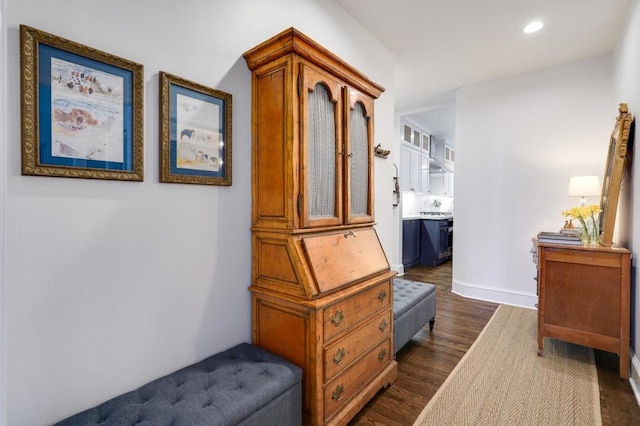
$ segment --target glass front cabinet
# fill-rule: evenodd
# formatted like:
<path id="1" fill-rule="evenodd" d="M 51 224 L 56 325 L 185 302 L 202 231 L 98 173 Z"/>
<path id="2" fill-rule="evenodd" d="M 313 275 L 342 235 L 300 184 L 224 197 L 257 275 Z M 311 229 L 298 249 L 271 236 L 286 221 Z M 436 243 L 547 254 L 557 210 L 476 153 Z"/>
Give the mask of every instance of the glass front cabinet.
<path id="1" fill-rule="evenodd" d="M 373 225 L 373 156 L 374 102 L 384 89 L 295 29 L 290 28 L 248 51 L 244 56 L 252 73 L 252 280 L 253 343 L 294 362 L 303 369 L 303 416 L 305 424 L 319 425 L 346 424 L 377 391 L 397 378 L 397 364 L 394 358 L 392 308 L 393 297 L 392 272 Z"/>
<path id="2" fill-rule="evenodd" d="M 303 87 L 300 99 L 300 131 L 301 143 L 300 172 L 301 182 L 299 196 L 299 214 L 302 228 L 373 222 L 371 192 L 372 172 L 371 168 L 373 151 L 372 144 L 372 125 L 373 99 L 348 86 L 330 75 L 305 63 L 300 64 Z"/>

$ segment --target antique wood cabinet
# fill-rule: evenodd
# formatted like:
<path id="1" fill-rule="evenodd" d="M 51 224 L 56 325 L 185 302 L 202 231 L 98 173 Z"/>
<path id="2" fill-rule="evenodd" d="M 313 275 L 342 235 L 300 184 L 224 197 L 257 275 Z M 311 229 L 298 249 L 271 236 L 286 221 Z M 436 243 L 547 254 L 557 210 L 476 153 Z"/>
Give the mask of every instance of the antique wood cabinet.
<path id="1" fill-rule="evenodd" d="M 290 28 L 245 53 L 244 57 L 252 74 L 252 258 L 253 340 L 255 344 L 293 361 L 303 369 L 303 416 L 307 424 L 345 424 L 383 387 L 393 382 L 398 374 L 393 354 L 392 273 L 374 228 L 373 195 L 373 105 L 384 89 L 295 29 Z"/>
<path id="2" fill-rule="evenodd" d="M 538 355 L 542 355 L 544 336 L 619 354 L 619 376 L 625 379 L 629 378 L 630 291 L 631 255 L 629 250 L 617 247 L 587 246 L 570 246 L 542 243 L 533 240 L 537 247 L 538 263 Z"/>

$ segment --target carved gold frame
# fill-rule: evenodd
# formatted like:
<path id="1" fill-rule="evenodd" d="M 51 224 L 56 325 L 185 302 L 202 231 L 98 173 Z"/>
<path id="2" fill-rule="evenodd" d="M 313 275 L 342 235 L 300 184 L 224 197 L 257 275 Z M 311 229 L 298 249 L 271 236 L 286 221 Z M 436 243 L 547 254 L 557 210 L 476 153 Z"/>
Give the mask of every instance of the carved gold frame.
<path id="1" fill-rule="evenodd" d="M 203 85 L 160 70 L 159 76 L 160 104 L 160 182 L 170 183 L 197 184 L 228 186 L 232 186 L 232 95 L 223 91 L 208 87 Z M 222 117 L 219 124 L 221 129 L 221 141 L 223 146 L 222 155 L 219 159 L 223 165 L 217 173 L 176 167 L 176 160 L 178 140 L 178 132 L 176 126 L 178 120 L 177 109 L 172 100 L 176 90 L 186 97 L 198 97 L 203 102 L 216 102 L 219 106 Z"/>
<path id="2" fill-rule="evenodd" d="M 627 104 L 622 102 L 619 106 L 619 114 L 616 120 L 615 126 L 610 139 L 607 160 L 603 180 L 600 206 L 602 210 L 600 214 L 600 244 L 606 247 L 610 247 L 612 243 L 613 234 L 622 180 L 627 160 L 629 143 L 630 132 L 633 122 L 633 118 L 632 114 L 628 112 Z"/>
<path id="3" fill-rule="evenodd" d="M 22 150 L 22 175 L 29 175 L 139 181 L 143 181 L 143 158 L 144 154 L 143 139 L 144 132 L 143 123 L 143 66 L 139 64 L 22 24 L 20 28 L 21 66 L 21 128 Z M 125 120 L 125 132 L 123 132 L 123 146 L 129 154 L 121 167 L 112 167 L 113 163 L 81 160 L 75 163 L 86 165 L 64 164 L 42 161 L 41 151 L 45 138 L 49 138 L 47 143 L 51 144 L 51 135 L 46 135 L 40 122 L 40 108 L 51 108 L 51 105 L 40 105 L 40 77 L 39 67 L 41 47 L 57 49 L 61 54 L 75 55 L 82 59 L 118 69 L 130 77 L 131 93 L 125 93 L 130 101 L 130 112 Z M 105 167 L 101 167 L 100 163 L 105 163 Z"/>

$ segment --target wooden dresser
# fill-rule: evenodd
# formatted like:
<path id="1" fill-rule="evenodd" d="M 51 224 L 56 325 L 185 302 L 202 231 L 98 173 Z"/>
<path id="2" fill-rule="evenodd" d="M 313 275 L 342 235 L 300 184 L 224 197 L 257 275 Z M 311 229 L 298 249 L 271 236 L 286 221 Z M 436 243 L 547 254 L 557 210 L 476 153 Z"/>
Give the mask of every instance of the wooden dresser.
<path id="1" fill-rule="evenodd" d="M 614 353 L 619 354 L 619 375 L 626 380 L 629 376 L 630 362 L 629 355 L 631 254 L 628 249 L 616 247 L 588 246 L 570 246 L 542 243 L 533 240 L 537 247 L 538 283 L 538 354 L 543 355 L 543 338 L 549 337 Z"/>
<path id="2" fill-rule="evenodd" d="M 257 345 L 293 361 L 303 369 L 303 417 L 307 424 L 345 424 L 382 388 L 397 379 L 397 366 L 393 353 L 393 276 L 374 227 L 373 194 L 373 105 L 384 89 L 292 27 L 247 52 L 244 56 L 252 73 L 252 251 L 253 342 Z"/>

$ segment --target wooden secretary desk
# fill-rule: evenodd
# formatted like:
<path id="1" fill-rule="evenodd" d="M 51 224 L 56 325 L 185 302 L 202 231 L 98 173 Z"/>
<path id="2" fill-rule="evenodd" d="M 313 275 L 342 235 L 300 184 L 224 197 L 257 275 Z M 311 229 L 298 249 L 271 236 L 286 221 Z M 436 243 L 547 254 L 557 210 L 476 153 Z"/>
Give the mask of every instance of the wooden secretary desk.
<path id="1" fill-rule="evenodd" d="M 542 356 L 544 336 L 619 354 L 619 374 L 621 378 L 628 379 L 630 366 L 629 357 L 631 252 L 627 249 L 618 247 L 588 246 L 572 246 L 544 243 L 533 240 L 537 248 L 538 284 L 538 355 Z"/>
<path id="2" fill-rule="evenodd" d="M 244 57 L 252 74 L 252 272 L 253 340 L 255 344 L 292 361 L 303 369 L 303 419 L 307 424 L 345 424 L 382 388 L 397 379 L 397 367 L 393 350 L 393 276 L 374 227 L 373 198 L 373 104 L 384 89 L 297 30 L 290 28 L 245 53 Z"/>

